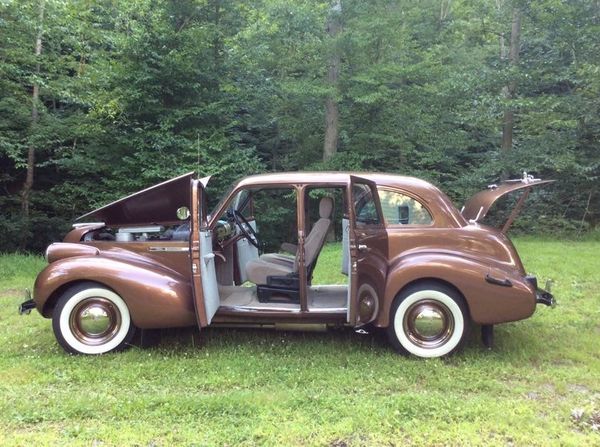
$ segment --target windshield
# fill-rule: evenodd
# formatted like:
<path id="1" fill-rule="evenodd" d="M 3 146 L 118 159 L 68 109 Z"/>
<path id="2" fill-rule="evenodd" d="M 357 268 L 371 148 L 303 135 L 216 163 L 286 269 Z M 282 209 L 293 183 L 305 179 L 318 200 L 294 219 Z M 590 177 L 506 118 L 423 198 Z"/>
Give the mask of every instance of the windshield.
<path id="1" fill-rule="evenodd" d="M 221 208 L 226 200 L 231 194 L 237 185 L 238 182 L 235 182 L 227 188 L 225 192 L 221 194 L 221 198 L 218 202 L 212 209 L 208 216 L 208 220 L 210 221 L 217 211 L 217 210 Z M 210 197 L 216 197 L 216 195 L 210 194 L 206 194 Z M 210 182 L 211 186 L 214 185 L 214 182 Z M 213 191 L 211 192 L 215 192 L 217 191 Z"/>

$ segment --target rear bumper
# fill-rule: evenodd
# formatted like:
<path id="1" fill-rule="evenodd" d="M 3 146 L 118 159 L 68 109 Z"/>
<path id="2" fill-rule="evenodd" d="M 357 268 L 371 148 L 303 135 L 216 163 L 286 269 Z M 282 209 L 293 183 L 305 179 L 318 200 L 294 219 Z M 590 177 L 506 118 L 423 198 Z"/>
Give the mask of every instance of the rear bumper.
<path id="1" fill-rule="evenodd" d="M 556 305 L 556 301 L 553 295 L 550 293 L 542 289 L 537 289 L 536 292 L 536 303 L 541 304 L 552 307 L 553 309 Z"/>
<path id="2" fill-rule="evenodd" d="M 25 292 L 25 298 L 27 298 L 27 300 L 20 304 L 18 309 L 19 315 L 28 314 L 37 307 L 34 301 L 31 297 L 30 289 L 26 289 Z"/>
<path id="3" fill-rule="evenodd" d="M 553 281 L 549 280 L 546 285 L 547 290 L 542 289 L 538 287 L 537 278 L 534 276 L 525 276 L 526 280 L 535 288 L 536 294 L 536 303 L 545 305 L 554 308 L 556 305 L 556 301 L 554 297 L 550 292 L 550 287 Z"/>
<path id="4" fill-rule="evenodd" d="M 32 298 L 20 304 L 18 310 L 20 315 L 27 314 L 28 314 L 36 307 L 35 303 Z"/>

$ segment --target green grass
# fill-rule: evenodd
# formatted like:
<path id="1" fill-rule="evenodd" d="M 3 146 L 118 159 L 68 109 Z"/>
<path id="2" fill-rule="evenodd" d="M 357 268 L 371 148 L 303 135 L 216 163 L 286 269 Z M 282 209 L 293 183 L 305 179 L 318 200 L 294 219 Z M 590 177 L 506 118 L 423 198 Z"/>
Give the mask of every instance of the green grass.
<path id="1" fill-rule="evenodd" d="M 482 348 L 475 330 L 465 350 L 449 360 L 419 360 L 397 356 L 380 336 L 341 331 L 322 333 L 300 333 L 247 330 L 208 329 L 200 334 L 201 346 L 194 346 L 191 331 L 169 331 L 158 347 L 144 350 L 135 347 L 123 353 L 95 357 L 67 356 L 54 341 L 50 323 L 35 313 L 19 318 L 15 310 L 22 297 L 17 289 L 30 284 L 43 261 L 36 257 L 0 256 L 0 445 L 319 445 L 332 446 L 355 445 L 600 445 L 600 433 L 591 429 L 590 417 L 600 411 L 600 274 L 598 259 L 600 242 L 570 242 L 517 239 L 516 244 L 528 269 L 542 278 L 554 277 L 559 306 L 554 310 L 542 307 L 528 320 L 496 327 L 496 347 L 490 352 Z M 316 282 L 340 282 L 346 278 L 337 274 L 339 259 L 328 273 L 326 258 L 335 261 L 336 247 L 328 247 L 315 273 Z M 570 415 L 574 409 L 583 409 L 583 416 L 577 421 Z"/>
<path id="2" fill-rule="evenodd" d="M 35 276 L 47 265 L 43 257 L 29 254 L 16 254 L 8 255 L 0 253 L 0 292 L 9 289 L 19 289 L 32 288 Z"/>
<path id="3" fill-rule="evenodd" d="M 330 243 L 325 245 L 318 257 L 317 263 L 314 269 L 312 284 L 318 285 L 319 284 L 348 284 L 348 277 L 341 273 L 341 253 L 342 247 L 341 243 Z"/>

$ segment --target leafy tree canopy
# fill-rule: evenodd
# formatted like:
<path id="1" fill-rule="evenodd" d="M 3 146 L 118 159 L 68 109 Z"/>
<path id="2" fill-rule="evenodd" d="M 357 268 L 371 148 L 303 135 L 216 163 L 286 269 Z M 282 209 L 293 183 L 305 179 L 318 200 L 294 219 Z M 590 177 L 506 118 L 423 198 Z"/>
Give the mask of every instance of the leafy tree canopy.
<path id="1" fill-rule="evenodd" d="M 3 0 L 0 9 L 0 252 L 18 249 L 42 250 L 48 242 L 61 238 L 75 216 L 130 192 L 190 170 L 214 175 L 219 191 L 238 177 L 264 171 L 342 169 L 387 171 L 427 178 L 442 188 L 459 204 L 477 190 L 506 176 L 517 177 L 525 170 L 541 177 L 558 179 L 557 186 L 536 194 L 523 221 L 530 230 L 579 230 L 597 227 L 600 216 L 600 46 L 600 3 L 581 0 L 477 1 L 453 0 L 300 1 L 274 0 L 229 1 L 217 0 L 164 0 L 112 1 Z M 333 158 L 322 162 L 327 98 L 339 109 L 337 150 Z M 512 117 L 511 150 L 500 150 L 506 112 Z M 517 60 L 509 55 L 515 17 L 519 17 Z M 29 212 L 24 212 L 24 187 L 29 172 L 33 175 Z M 333 60 L 339 62 L 339 76 L 332 83 L 327 74 Z M 333 13 L 339 14 L 340 32 L 327 32 Z M 35 51 L 38 36 L 41 52 Z"/>

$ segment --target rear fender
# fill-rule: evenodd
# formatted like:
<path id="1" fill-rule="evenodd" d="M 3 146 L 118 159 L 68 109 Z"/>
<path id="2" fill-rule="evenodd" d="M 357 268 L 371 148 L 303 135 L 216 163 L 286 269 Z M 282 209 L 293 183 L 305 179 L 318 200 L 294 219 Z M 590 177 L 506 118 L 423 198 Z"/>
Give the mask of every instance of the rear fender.
<path id="1" fill-rule="evenodd" d="M 449 284 L 459 291 L 466 301 L 472 320 L 479 324 L 493 324 L 518 320 L 529 317 L 535 311 L 535 290 L 518 272 L 481 263 L 473 259 L 460 256 L 431 252 L 401 257 L 390 268 L 385 287 L 385 299 L 376 324 L 381 327 L 388 327 L 390 310 L 394 299 L 406 286 L 421 280 L 439 280 Z M 510 282 L 510 286 L 489 282 L 489 277 Z"/>
<path id="2" fill-rule="evenodd" d="M 34 300 L 38 311 L 48 318 L 52 315 L 48 309 L 56 298 L 72 284 L 83 281 L 92 281 L 108 287 L 121 296 L 128 306 L 134 324 L 141 329 L 191 326 L 196 323 L 190 282 L 170 270 L 123 262 L 116 260 L 95 256 L 93 257 L 73 257 L 59 260 L 47 266 L 37 277 L 34 288 Z"/>

